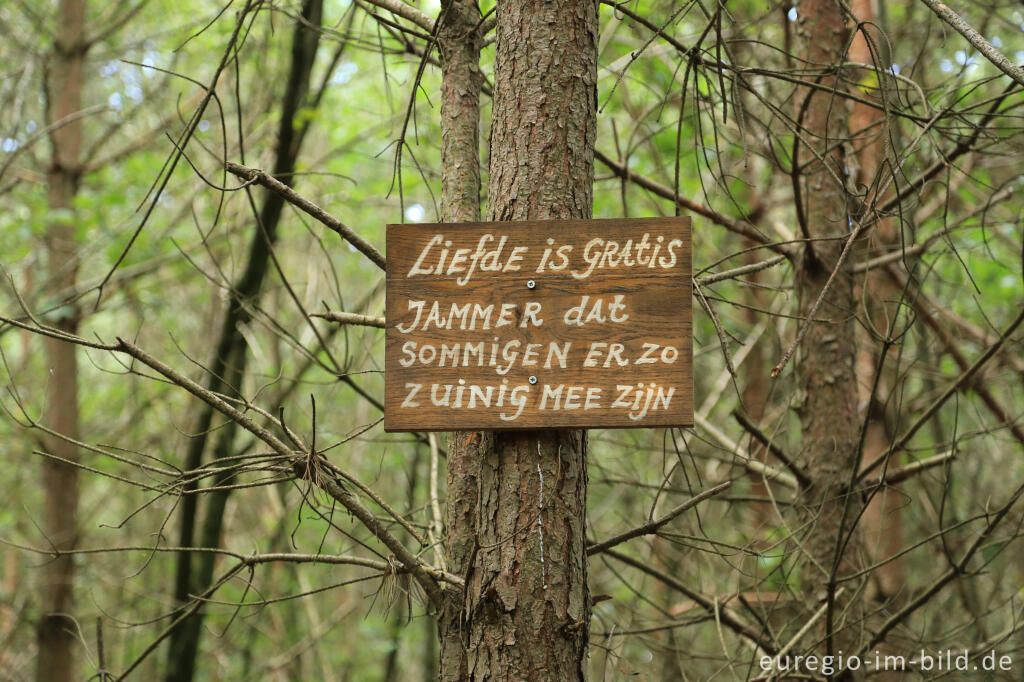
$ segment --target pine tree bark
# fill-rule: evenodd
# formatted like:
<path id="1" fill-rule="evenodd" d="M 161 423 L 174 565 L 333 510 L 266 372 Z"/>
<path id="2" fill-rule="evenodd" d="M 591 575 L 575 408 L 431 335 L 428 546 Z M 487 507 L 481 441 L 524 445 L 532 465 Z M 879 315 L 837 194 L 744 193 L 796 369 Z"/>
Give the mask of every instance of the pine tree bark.
<path id="1" fill-rule="evenodd" d="M 72 211 L 81 173 L 82 122 L 78 119 L 56 127 L 51 131 L 52 157 L 48 175 L 48 204 L 53 218 L 46 235 L 47 264 L 51 290 L 73 290 L 78 272 L 78 252 Z M 74 561 L 70 554 L 48 561 L 41 569 L 41 614 L 37 630 L 37 661 L 36 678 L 41 682 L 60 682 L 73 679 L 76 627 L 72 616 L 73 604 Z M 50 124 L 80 112 L 82 106 L 83 64 L 87 46 L 85 40 L 85 0 L 60 0 L 53 52 L 47 70 L 47 99 Z M 43 459 L 44 527 L 49 543 L 58 550 L 71 550 L 77 545 L 79 485 L 77 446 L 59 438 L 47 436 L 44 441 L 47 452 L 54 457 Z M 49 376 L 44 422 L 54 431 L 74 440 L 79 440 L 78 373 L 77 357 L 74 345 L 47 337 L 45 347 Z M 78 332 L 78 310 L 75 304 L 59 308 L 53 326 L 70 334 Z"/>
<path id="2" fill-rule="evenodd" d="M 441 680 L 583 680 L 591 608 L 587 586 L 584 539 L 586 503 L 586 432 L 553 431 L 456 433 L 449 441 L 447 535 L 448 569 L 466 578 L 464 593 L 449 593 L 439 620 Z M 552 3 L 541 0 L 508 0 L 497 3 L 497 37 L 487 216 L 489 220 L 588 218 L 592 215 L 593 151 L 596 134 L 597 1 L 583 0 Z M 442 106 L 446 220 L 471 220 L 478 209 L 474 166 L 458 150 L 475 149 L 478 91 L 476 67 L 480 37 L 458 40 L 480 21 L 473 2 L 446 2 L 440 34 L 444 75 Z"/>
<path id="3" fill-rule="evenodd" d="M 800 508 L 808 528 L 804 543 L 808 555 L 802 577 L 809 607 L 812 611 L 836 590 L 829 580 L 851 568 L 858 546 L 852 529 L 857 518 L 856 501 L 844 492 L 858 463 L 859 422 L 857 393 L 854 283 L 850 259 L 839 265 L 839 255 L 850 232 L 847 180 L 848 111 L 843 99 L 829 90 L 842 87 L 836 71 L 844 60 L 849 31 L 843 9 L 832 0 L 811 0 L 800 5 L 796 37 L 801 63 L 814 70 L 817 82 L 826 88 L 805 89 L 796 101 L 798 122 L 802 124 L 803 141 L 795 163 L 801 164 L 802 230 L 808 239 L 796 268 L 796 289 L 801 317 L 808 315 L 833 272 L 837 272 L 814 317 L 829 322 L 812 322 L 799 349 L 796 372 L 801 398 L 797 407 L 802 429 L 802 454 L 813 484 L 801 491 Z M 858 609 L 846 609 L 836 603 L 822 623 L 828 648 L 834 647 L 836 633 L 846 627 L 841 637 L 854 636 L 850 621 L 858 616 Z M 849 585 L 846 594 L 856 591 Z"/>

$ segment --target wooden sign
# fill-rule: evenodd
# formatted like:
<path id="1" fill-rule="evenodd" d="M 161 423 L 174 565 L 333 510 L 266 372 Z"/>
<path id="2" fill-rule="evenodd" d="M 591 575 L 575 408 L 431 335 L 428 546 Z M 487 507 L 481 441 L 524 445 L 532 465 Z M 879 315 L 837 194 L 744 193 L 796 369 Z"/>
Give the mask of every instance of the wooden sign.
<path id="1" fill-rule="evenodd" d="M 690 219 L 672 218 L 387 225 L 385 404 L 385 431 L 484 430 L 555 428 L 609 428 L 693 425 Z"/>

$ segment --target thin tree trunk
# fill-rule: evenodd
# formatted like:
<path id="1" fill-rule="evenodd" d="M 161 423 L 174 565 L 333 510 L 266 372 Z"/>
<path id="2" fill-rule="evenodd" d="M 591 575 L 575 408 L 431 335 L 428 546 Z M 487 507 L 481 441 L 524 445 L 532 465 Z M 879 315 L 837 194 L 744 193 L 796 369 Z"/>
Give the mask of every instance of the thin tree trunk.
<path id="1" fill-rule="evenodd" d="M 873 571 L 868 595 L 879 600 L 891 599 L 904 585 L 903 558 L 897 556 L 903 548 L 902 518 L 903 496 L 895 489 L 883 489 L 872 498 L 864 512 L 862 523 L 864 548 L 869 561 L 875 563 L 894 557 Z M 856 152 L 857 190 L 866 193 L 865 201 L 878 201 L 871 189 L 878 186 L 887 142 L 883 110 L 854 101 L 850 118 L 850 127 Z M 886 41 L 875 27 L 876 21 L 873 0 L 852 0 L 851 9 L 857 21 L 865 27 L 852 38 L 850 49 L 850 61 L 866 64 L 878 63 L 880 71 L 888 61 L 879 51 L 886 50 Z M 884 334 L 896 311 L 890 302 L 900 295 L 882 272 L 869 272 L 864 275 L 862 305 L 876 331 Z M 880 344 L 874 341 L 866 330 L 860 330 L 857 363 L 861 404 L 869 404 Z M 884 406 L 877 406 L 868 417 L 863 456 L 864 464 L 870 464 L 886 452 L 891 441 L 885 422 Z M 894 222 L 891 218 L 881 217 L 868 243 L 886 249 L 895 242 Z M 880 98 L 886 97 L 881 82 L 885 75 L 876 73 L 878 79 L 872 79 L 868 72 L 860 71 L 861 82 L 876 80 L 878 87 L 868 93 Z M 888 371 L 879 385 L 879 393 L 883 393 L 893 382 Z M 864 32 L 871 36 L 873 44 L 869 44 Z"/>
<path id="2" fill-rule="evenodd" d="M 586 433 L 581 431 L 536 431 L 523 433 L 491 432 L 454 434 L 449 443 L 447 542 L 450 570 L 467 578 L 465 594 L 450 594 L 440 619 L 440 680 L 583 680 L 590 615 L 584 547 L 586 499 Z M 537 0 L 507 0 L 497 4 L 497 46 L 492 120 L 488 219 L 497 220 L 588 218 L 592 215 L 593 152 L 596 130 L 597 1 L 581 0 L 553 3 Z M 467 31 L 480 21 L 473 2 L 446 2 L 441 36 L 443 73 L 442 120 L 445 126 L 443 148 L 445 220 L 470 220 L 479 212 L 474 178 L 461 174 L 477 172 L 463 151 L 474 153 L 479 92 L 477 66 L 479 38 Z"/>
<path id="3" fill-rule="evenodd" d="M 51 132 L 52 160 L 48 175 L 48 204 L 54 219 L 47 231 L 46 248 L 51 290 L 73 291 L 78 269 L 78 253 L 71 214 L 81 172 L 82 122 L 78 119 L 56 128 Z M 37 633 L 37 681 L 58 682 L 74 679 L 75 625 L 72 615 L 73 601 L 74 563 L 72 556 L 64 555 L 43 565 L 41 572 L 42 604 Z M 85 0 L 60 0 L 53 54 L 48 65 L 47 92 L 50 123 L 56 122 L 81 110 L 85 43 Z M 47 458 L 43 460 L 44 528 L 49 542 L 55 549 L 66 550 L 74 548 L 77 541 L 79 486 L 78 470 L 74 465 Z M 47 338 L 45 347 L 49 377 L 44 421 L 53 430 L 73 439 L 79 439 L 78 378 L 77 356 L 74 345 Z M 58 438 L 48 437 L 43 441 L 49 454 L 74 464 L 80 460 L 76 446 Z M 54 326 L 71 334 L 77 333 L 78 309 L 72 304 L 61 309 Z"/>
<path id="4" fill-rule="evenodd" d="M 796 372 L 802 400 L 797 409 L 801 421 L 803 457 L 813 484 L 801 491 L 800 506 L 808 527 L 804 542 L 809 560 L 804 564 L 803 579 L 808 608 L 816 609 L 823 596 L 832 605 L 822 622 L 828 653 L 835 653 L 835 633 L 845 627 L 841 637 L 856 636 L 851 621 L 857 618 L 859 609 L 847 609 L 831 600 L 836 587 L 830 583 L 838 570 L 851 568 L 857 548 L 856 540 L 847 541 L 858 514 L 853 499 L 844 492 L 858 463 L 859 414 L 857 394 L 854 285 L 850 259 L 838 266 L 839 256 L 850 230 L 846 186 L 847 170 L 846 145 L 839 143 L 848 137 L 848 115 L 844 101 L 826 89 L 806 90 L 797 98 L 797 118 L 802 124 L 804 144 L 794 162 L 801 164 L 802 236 L 809 238 L 796 268 L 796 289 L 801 317 L 808 315 L 833 272 L 838 270 L 814 317 L 828 319 L 829 323 L 811 323 L 800 347 Z M 832 0 L 810 0 L 799 5 L 796 36 L 801 63 L 816 71 L 818 83 L 828 87 L 842 87 L 834 68 L 843 61 L 849 33 L 843 9 Z M 846 594 L 856 591 L 849 585 Z"/>
<path id="5" fill-rule="evenodd" d="M 210 391 L 239 391 L 244 380 L 249 348 L 239 328 L 251 320 L 251 310 L 257 301 L 267 272 L 271 249 L 277 238 L 277 228 L 284 206 L 284 199 L 276 193 L 266 193 L 250 246 L 246 269 L 233 288 L 209 375 Z M 290 186 L 298 152 L 299 132 L 295 125 L 296 115 L 308 94 L 310 76 L 319 44 L 319 28 L 322 17 L 322 0 L 304 0 L 301 21 L 297 23 L 293 36 L 291 65 L 282 105 L 273 175 Z M 170 636 L 166 679 L 170 682 L 189 682 L 194 676 L 204 613 L 201 608 L 180 624 Z M 175 595 L 178 604 L 185 604 L 191 595 L 202 592 L 212 580 L 215 556 L 207 553 L 194 557 L 187 551 L 178 556 Z M 230 490 L 220 490 L 207 496 L 198 546 L 219 548 L 224 514 Z M 204 408 L 199 417 L 199 429 L 186 454 L 186 469 L 196 469 L 200 464 L 212 418 L 212 410 Z M 197 495 L 184 495 L 179 546 L 193 547 L 198 507 Z M 237 424 L 230 420 L 218 432 L 213 454 L 214 460 L 233 453 Z"/>

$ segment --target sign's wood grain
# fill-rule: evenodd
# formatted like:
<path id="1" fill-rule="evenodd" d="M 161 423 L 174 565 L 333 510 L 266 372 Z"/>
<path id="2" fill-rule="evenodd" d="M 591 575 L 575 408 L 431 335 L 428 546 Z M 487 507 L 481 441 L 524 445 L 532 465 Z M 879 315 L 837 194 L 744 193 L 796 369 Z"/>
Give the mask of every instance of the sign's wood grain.
<path id="1" fill-rule="evenodd" d="M 387 225 L 385 393 L 385 431 L 400 431 L 693 426 L 690 219 L 670 218 L 399 225 Z"/>

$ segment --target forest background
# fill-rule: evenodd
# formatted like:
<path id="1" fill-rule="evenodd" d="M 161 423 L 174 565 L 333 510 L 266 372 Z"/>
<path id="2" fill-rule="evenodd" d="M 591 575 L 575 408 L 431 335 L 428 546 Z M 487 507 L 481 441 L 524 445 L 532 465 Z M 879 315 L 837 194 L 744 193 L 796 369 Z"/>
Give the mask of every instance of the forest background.
<path id="1" fill-rule="evenodd" d="M 1024 668 L 1024 550 L 1021 546 L 1024 438 L 1021 119 L 1024 12 L 1018 3 L 846 2 L 446 2 L 388 0 L 55 2 L 0 2 L 0 309 L 4 420 L 0 420 L 0 679 L 461 679 L 488 667 L 566 665 L 579 679 L 758 679 L 766 654 L 913 654 L 946 649 L 1012 656 L 1014 680 Z M 492 461 L 516 446 L 485 434 L 385 434 L 381 427 L 384 224 L 473 218 L 592 217 L 693 216 L 695 427 L 542 435 L 544 472 L 576 470 L 572 491 L 522 478 L 523 491 L 501 492 L 453 465 Z M 546 173 L 577 193 L 517 195 L 506 185 L 523 108 L 535 107 L 537 131 L 572 129 L 534 158 L 519 189 Z M 456 487 L 467 481 L 496 499 L 495 517 L 459 524 Z M 538 546 L 537 518 L 549 534 L 548 568 L 565 590 L 534 591 Z M 488 570 L 521 601 L 496 617 L 480 607 L 494 601 Z M 542 60 L 552 71 L 532 81 L 514 69 L 515 58 Z M 533 650 L 520 611 L 545 610 Z M 523 521 L 502 536 L 498 517 Z M 573 115 L 543 117 L 548 106 Z"/>

